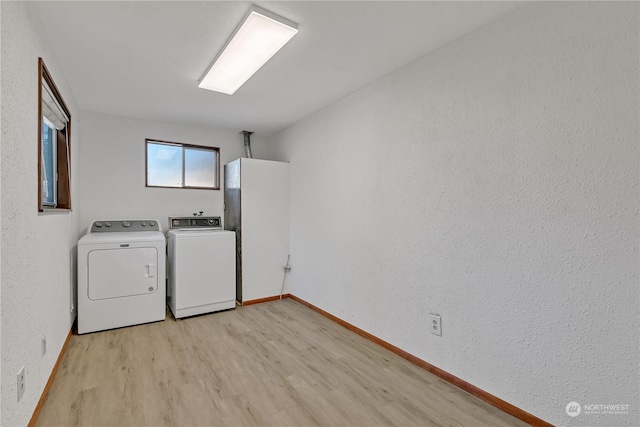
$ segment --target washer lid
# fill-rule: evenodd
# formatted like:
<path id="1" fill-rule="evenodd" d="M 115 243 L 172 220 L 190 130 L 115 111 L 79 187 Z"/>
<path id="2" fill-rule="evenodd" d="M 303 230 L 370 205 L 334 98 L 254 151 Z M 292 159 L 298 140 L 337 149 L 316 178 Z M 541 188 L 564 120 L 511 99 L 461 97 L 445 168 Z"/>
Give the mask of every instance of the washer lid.
<path id="1" fill-rule="evenodd" d="M 212 228 L 208 229 L 174 229 L 167 232 L 167 237 L 174 236 L 177 238 L 193 238 L 216 235 L 222 236 L 223 235 L 235 234 L 235 232 L 221 229 L 219 228 Z"/>
<path id="2" fill-rule="evenodd" d="M 83 236 L 78 242 L 79 245 L 86 244 L 108 243 L 123 242 L 131 243 L 134 242 L 165 242 L 165 237 L 163 233 L 159 231 L 144 231 L 142 232 L 120 232 L 98 233 L 90 233 Z"/>

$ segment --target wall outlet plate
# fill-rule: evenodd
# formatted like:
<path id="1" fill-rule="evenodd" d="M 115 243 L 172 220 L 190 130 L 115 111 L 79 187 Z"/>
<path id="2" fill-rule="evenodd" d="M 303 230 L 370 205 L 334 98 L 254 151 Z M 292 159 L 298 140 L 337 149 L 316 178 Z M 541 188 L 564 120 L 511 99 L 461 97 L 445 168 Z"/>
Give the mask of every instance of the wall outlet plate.
<path id="1" fill-rule="evenodd" d="M 20 402 L 24 394 L 26 386 L 25 379 L 25 367 L 23 366 L 20 370 L 17 375 L 17 401 Z"/>
<path id="2" fill-rule="evenodd" d="M 442 331 L 441 316 L 436 314 L 430 314 L 430 323 L 429 327 L 432 334 L 439 336 L 442 336 Z"/>

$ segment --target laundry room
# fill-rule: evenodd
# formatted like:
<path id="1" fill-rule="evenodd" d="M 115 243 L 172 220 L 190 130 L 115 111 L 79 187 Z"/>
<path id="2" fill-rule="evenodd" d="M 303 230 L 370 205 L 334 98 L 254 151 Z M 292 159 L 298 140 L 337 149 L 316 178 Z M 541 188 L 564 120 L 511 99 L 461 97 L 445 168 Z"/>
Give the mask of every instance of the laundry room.
<path id="1" fill-rule="evenodd" d="M 67 2 L 1 1 L 0 6 L 0 74 L 1 382 L 0 426 L 93 425 L 290 425 L 635 426 L 640 423 L 639 278 L 640 2 L 232 1 Z M 253 42 L 271 51 L 246 60 L 251 71 L 223 69 L 242 44 Z M 279 36 L 251 36 L 246 30 L 276 26 Z"/>

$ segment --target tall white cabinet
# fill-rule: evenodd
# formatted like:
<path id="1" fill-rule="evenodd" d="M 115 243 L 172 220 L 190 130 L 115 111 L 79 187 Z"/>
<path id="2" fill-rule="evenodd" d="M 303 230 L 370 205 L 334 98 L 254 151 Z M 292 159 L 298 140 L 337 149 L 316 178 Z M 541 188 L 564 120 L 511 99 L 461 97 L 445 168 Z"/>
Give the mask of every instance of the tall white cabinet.
<path id="1" fill-rule="evenodd" d="M 225 206 L 224 229 L 236 232 L 237 273 L 236 278 L 236 299 L 241 303 L 245 304 L 252 301 L 279 295 L 284 277 L 283 266 L 286 265 L 289 252 L 289 163 L 247 158 L 241 158 L 224 165 L 224 194 Z"/>

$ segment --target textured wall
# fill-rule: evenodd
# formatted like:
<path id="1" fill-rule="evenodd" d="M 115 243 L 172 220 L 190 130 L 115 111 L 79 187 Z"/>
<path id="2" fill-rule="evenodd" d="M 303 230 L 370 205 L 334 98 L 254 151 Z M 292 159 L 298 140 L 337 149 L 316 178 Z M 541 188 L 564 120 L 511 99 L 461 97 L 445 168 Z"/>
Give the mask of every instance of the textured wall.
<path id="1" fill-rule="evenodd" d="M 2 176 L 2 141 L 4 137 L 4 133 L 0 130 L 0 232 L 2 225 Z M 2 294 L 1 290 L 2 278 L 2 262 L 0 261 L 0 317 L 1 319 L 2 307 Z M 0 88 L 0 127 L 2 127 L 2 96 L 1 87 Z M 2 423 L 1 416 L 1 403 L 2 397 L 1 372 L 0 370 L 0 424 Z M 2 76 L 2 60 L 1 49 L 0 51 L 0 86 L 1 86 Z M 0 355 L 1 357 L 2 323 L 0 320 Z M 2 8 L 0 4 L 0 26 L 2 21 Z M 0 27 L 0 50 L 2 45 L 2 33 Z M 0 260 L 2 251 L 1 238 L 0 240 Z M 1 364 L 0 369 L 1 370 Z"/>
<path id="2" fill-rule="evenodd" d="M 77 161 L 79 121 L 74 99 L 35 18 L 26 2 L 1 2 L 1 58 L 2 68 L 1 83 L 2 117 L 1 195 L 2 257 L 1 308 L 2 315 L 1 422 L 3 426 L 27 425 L 72 323 L 73 315 L 70 311 L 73 279 L 73 257 L 77 225 L 76 213 L 37 214 L 37 119 L 38 57 L 42 56 L 72 113 L 72 202 L 77 205 Z M 22 365 L 26 370 L 26 390 L 22 401 L 17 403 L 16 374 Z M 47 334 L 48 353 L 41 358 L 41 334 Z"/>
<path id="3" fill-rule="evenodd" d="M 236 132 L 224 131 L 94 113 L 82 112 L 82 145 L 80 149 L 80 171 L 82 178 L 80 185 L 80 235 L 84 234 L 90 222 L 98 219 L 141 218 L 157 218 L 166 230 L 168 216 L 190 215 L 194 212 L 204 211 L 206 215 L 223 216 L 223 191 L 209 190 L 145 188 L 145 138 L 219 147 L 221 158 L 220 182 L 223 182 L 223 165 L 244 155 L 243 136 Z M 262 158 L 264 142 L 259 136 L 252 136 L 252 150 L 255 158 Z"/>
<path id="4" fill-rule="evenodd" d="M 638 316 L 638 92 L 638 3 L 582 2 L 532 4 L 435 52 L 319 112 L 273 137 L 273 158 L 291 161 L 291 275 L 288 290 L 329 312 L 545 420 L 562 425 L 639 425 Z M 564 410 L 569 401 L 585 404 L 629 404 L 630 415 L 583 415 L 569 419 Z M 442 314 L 443 337 L 429 334 L 428 312 Z"/>

